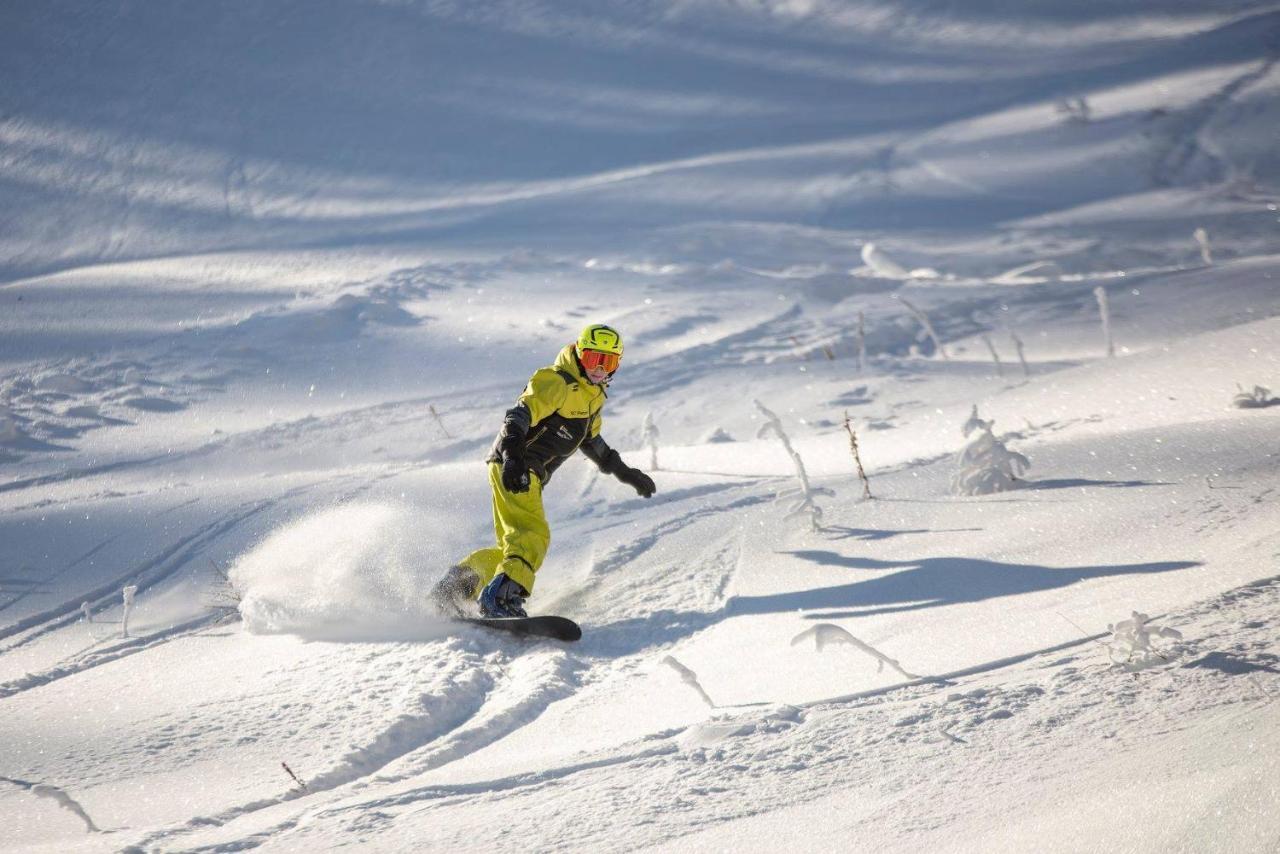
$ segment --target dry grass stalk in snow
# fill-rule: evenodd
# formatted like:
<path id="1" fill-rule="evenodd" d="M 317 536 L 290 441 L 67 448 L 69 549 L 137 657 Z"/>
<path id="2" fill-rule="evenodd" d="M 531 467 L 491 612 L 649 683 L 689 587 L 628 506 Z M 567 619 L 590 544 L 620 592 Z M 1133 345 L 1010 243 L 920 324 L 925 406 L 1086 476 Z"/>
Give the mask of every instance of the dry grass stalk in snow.
<path id="1" fill-rule="evenodd" d="M 1106 343 L 1106 353 L 1108 357 L 1115 357 L 1115 350 L 1111 325 L 1108 296 L 1104 287 L 1098 285 L 1093 291 L 1099 307 L 1104 339 Z"/>
<path id="2" fill-rule="evenodd" d="M 949 360 L 949 356 L 927 315 L 922 310 L 906 299 L 898 295 L 894 296 L 909 310 L 921 325 L 926 333 L 934 343 L 936 350 L 944 360 Z"/>
<path id="3" fill-rule="evenodd" d="M 827 645 L 841 644 L 850 645 L 871 656 L 877 660 L 877 672 L 882 672 L 885 664 L 908 680 L 916 680 L 924 678 L 909 672 L 902 668 L 898 662 L 863 642 L 841 627 L 830 623 L 819 623 L 795 636 L 790 645 L 795 646 L 812 638 L 817 651 L 822 652 Z"/>
<path id="4" fill-rule="evenodd" d="M 844 420 L 844 426 L 849 435 L 850 439 L 851 452 L 853 456 L 859 476 L 864 487 L 863 498 L 868 499 L 872 498 L 871 491 L 869 485 L 869 480 L 865 472 L 860 456 L 856 434 L 852 426 L 850 416 L 846 410 Z"/>
<path id="5" fill-rule="evenodd" d="M 1023 340 L 1010 328 L 1009 333 L 1014 343 L 1020 364 L 1023 371 L 1024 377 L 1029 377 L 1030 373 L 1028 364 L 1025 357 Z"/>
<path id="6" fill-rule="evenodd" d="M 295 783 L 299 789 L 305 792 L 308 791 L 308 787 L 294 772 L 288 765 L 287 763 L 282 761 L 281 765 L 288 775 Z"/>
<path id="7" fill-rule="evenodd" d="M 816 532 L 821 530 L 822 509 L 813 501 L 816 495 L 832 495 L 831 490 L 811 487 L 803 461 L 792 445 L 777 415 L 763 405 L 759 400 L 754 400 L 755 407 L 765 416 L 766 422 L 760 429 L 757 438 L 764 438 L 771 432 L 780 440 L 795 466 L 798 480 L 800 484 L 798 489 L 780 491 L 777 498 L 795 497 L 799 499 L 786 514 L 787 519 L 803 515 L 809 519 L 812 530 Z"/>
<path id="8" fill-rule="evenodd" d="M 1024 455 L 1009 450 L 992 432 L 993 421 L 985 421 L 980 418 L 975 405 L 969 419 L 962 429 L 964 436 L 974 436 L 957 456 L 958 470 L 952 480 L 952 489 L 955 494 L 972 496 L 989 494 L 1017 489 L 1021 484 L 1018 477 L 1031 465 Z"/>
<path id="9" fill-rule="evenodd" d="M 429 411 L 444 435 L 448 439 L 452 439 L 452 437 L 445 426 L 441 417 L 436 410 L 434 406 L 429 404 Z"/>
<path id="10" fill-rule="evenodd" d="M 983 334 L 981 337 L 988 349 L 995 365 L 998 377 L 1003 377 L 1003 367 L 997 351 L 993 342 L 989 335 Z"/>

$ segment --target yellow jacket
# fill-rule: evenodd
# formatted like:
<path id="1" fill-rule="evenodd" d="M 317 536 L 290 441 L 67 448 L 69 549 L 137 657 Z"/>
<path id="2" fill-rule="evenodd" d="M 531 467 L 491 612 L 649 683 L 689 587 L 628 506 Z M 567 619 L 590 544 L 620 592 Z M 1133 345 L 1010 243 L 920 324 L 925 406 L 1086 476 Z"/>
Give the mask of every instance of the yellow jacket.
<path id="1" fill-rule="evenodd" d="M 527 465 L 545 485 L 557 468 L 579 448 L 605 472 L 612 473 L 618 455 L 600 438 L 602 409 L 607 396 L 604 386 L 591 384 L 583 373 L 576 356 L 574 345 L 569 344 L 562 350 L 552 366 L 541 368 L 533 374 L 514 408 L 509 409 L 487 462 L 500 462 L 504 446 L 522 450 Z"/>

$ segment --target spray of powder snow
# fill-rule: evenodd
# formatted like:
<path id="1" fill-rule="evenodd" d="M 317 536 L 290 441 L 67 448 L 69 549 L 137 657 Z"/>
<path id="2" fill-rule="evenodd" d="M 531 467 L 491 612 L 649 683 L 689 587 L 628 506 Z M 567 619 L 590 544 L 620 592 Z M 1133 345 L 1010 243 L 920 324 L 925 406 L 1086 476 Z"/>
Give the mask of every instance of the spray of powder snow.
<path id="1" fill-rule="evenodd" d="M 239 559 L 228 574 L 241 599 L 239 609 L 246 629 L 256 633 L 285 633 L 318 640 L 358 641 L 373 640 L 420 640 L 445 635 L 444 623 L 431 609 L 428 593 L 446 567 L 439 548 L 422 528 L 421 516 L 406 508 L 380 504 L 349 504 L 319 512 L 281 528 Z"/>

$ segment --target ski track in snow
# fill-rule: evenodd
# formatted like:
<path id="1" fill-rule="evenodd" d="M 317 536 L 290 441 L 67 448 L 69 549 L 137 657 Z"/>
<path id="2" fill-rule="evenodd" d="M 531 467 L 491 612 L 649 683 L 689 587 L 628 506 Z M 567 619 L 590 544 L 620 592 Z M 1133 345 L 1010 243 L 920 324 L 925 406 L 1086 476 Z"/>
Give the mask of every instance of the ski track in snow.
<path id="1" fill-rule="evenodd" d="M 1109 663 L 1104 654 L 1092 652 L 1093 637 L 1080 638 L 1063 646 L 976 667 L 940 680 L 906 683 L 847 697 L 746 712 L 723 712 L 702 723 L 652 735 L 621 750 L 538 771 L 465 783 L 412 786 L 391 795 L 352 795 L 248 834 L 190 848 L 199 851 L 237 850 L 275 843 L 294 847 L 325 827 L 393 830 L 396 817 L 465 805 L 476 820 L 432 838 L 432 846 L 505 844 L 501 833 L 479 818 L 495 808 L 522 810 L 526 804 L 550 804 L 658 786 L 671 795 L 663 812 L 674 821 L 658 826 L 643 799 L 633 801 L 639 809 L 618 813 L 609 829 L 571 825 L 553 810 L 544 813 L 536 839 L 555 848 L 581 848 L 627 833 L 623 850 L 638 850 L 731 823 L 736 818 L 765 814 L 832 794 L 830 788 L 888 790 L 891 803 L 922 775 L 941 774 L 960 782 L 978 774 L 998 790 L 1009 784 L 993 772 L 1012 752 L 1031 768 L 1037 757 L 1064 749 L 1098 724 L 1108 727 L 1101 737 L 1136 746 L 1184 729 L 1186 715 L 1207 703 L 1212 717 L 1245 719 L 1280 697 L 1280 658 L 1269 652 L 1267 619 L 1280 599 L 1280 576 L 1259 580 L 1165 618 L 1162 623 L 1182 627 L 1186 640 L 1175 645 L 1168 662 L 1136 673 Z M 931 742 L 939 748 L 916 754 L 917 767 L 906 777 L 890 772 L 896 752 Z M 1210 693 L 1174 689 L 1178 680 L 1221 683 Z M 789 783 L 776 791 L 757 785 L 782 771 Z M 1272 689 L 1231 675 L 1268 673 Z M 954 760 L 950 750 L 983 747 L 981 753 Z"/>

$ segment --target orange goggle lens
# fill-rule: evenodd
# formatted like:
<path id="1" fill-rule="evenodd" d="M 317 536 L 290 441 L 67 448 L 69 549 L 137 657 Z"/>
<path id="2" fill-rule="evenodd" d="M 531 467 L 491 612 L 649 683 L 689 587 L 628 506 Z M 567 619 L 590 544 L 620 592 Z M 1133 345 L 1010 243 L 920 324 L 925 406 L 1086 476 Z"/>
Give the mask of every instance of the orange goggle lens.
<path id="1" fill-rule="evenodd" d="M 589 371 L 601 368 L 610 373 L 616 371 L 620 363 L 620 355 L 596 350 L 587 349 L 582 351 L 580 359 L 583 367 Z"/>

